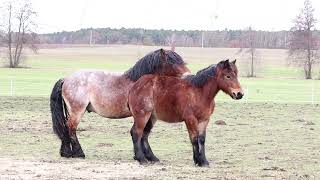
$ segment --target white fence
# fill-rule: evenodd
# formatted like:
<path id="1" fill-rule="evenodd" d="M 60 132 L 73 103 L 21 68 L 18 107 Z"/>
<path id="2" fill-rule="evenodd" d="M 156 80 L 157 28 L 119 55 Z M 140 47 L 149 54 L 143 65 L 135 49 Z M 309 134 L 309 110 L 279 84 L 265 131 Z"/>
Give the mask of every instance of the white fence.
<path id="1" fill-rule="evenodd" d="M 245 95 L 243 99 L 239 103 L 263 102 L 286 103 L 306 103 L 315 105 L 316 104 L 320 104 L 320 81 L 302 81 L 299 83 L 287 83 L 279 84 L 275 85 L 271 83 L 269 84 L 261 84 L 246 82 L 242 83 Z M 58 80 L 54 79 L 46 79 L 39 77 L 39 79 L 20 79 L 18 80 L 13 78 L 11 79 L 0 79 L 0 96 L 8 96 L 17 97 L 22 96 L 45 97 L 49 97 L 54 84 Z M 216 99 L 218 101 L 232 101 L 232 99 L 223 93 L 221 91 Z"/>

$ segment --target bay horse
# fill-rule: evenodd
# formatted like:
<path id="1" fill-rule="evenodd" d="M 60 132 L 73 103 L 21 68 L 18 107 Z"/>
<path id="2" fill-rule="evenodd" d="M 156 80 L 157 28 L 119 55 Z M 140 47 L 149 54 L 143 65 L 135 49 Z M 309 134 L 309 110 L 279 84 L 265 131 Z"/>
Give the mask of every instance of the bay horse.
<path id="1" fill-rule="evenodd" d="M 79 122 L 86 110 L 89 112 L 94 112 L 106 118 L 124 118 L 132 116 L 127 104 L 129 90 L 135 82 L 142 76 L 148 74 L 153 74 L 180 77 L 184 74 L 190 72 L 181 56 L 175 52 L 168 50 L 160 49 L 153 52 L 151 52 L 137 62 L 134 66 L 124 73 L 114 73 L 99 71 L 80 71 L 57 81 L 53 88 L 50 99 L 50 106 L 54 133 L 60 138 L 61 142 L 60 155 L 63 157 L 77 157 L 84 158 L 85 156 L 77 137 L 76 132 Z"/>
<path id="2" fill-rule="evenodd" d="M 134 84 L 129 92 L 128 103 L 134 119 L 134 123 L 130 132 L 132 137 L 134 152 L 134 159 L 142 163 L 149 161 L 159 161 L 159 159 L 154 155 L 148 142 L 148 137 L 157 119 L 170 123 L 185 122 L 193 148 L 193 159 L 195 164 L 199 166 L 208 166 L 209 164 L 205 155 L 205 146 L 206 130 L 210 117 L 214 110 L 215 105 L 214 98 L 220 90 L 228 94 L 234 99 L 241 99 L 244 95 L 238 79 L 238 71 L 234 61 L 225 60 L 220 62 L 216 65 L 212 65 L 196 73 L 196 75 L 190 75 L 183 78 L 168 77 L 162 76 L 146 75 L 142 77 Z"/>

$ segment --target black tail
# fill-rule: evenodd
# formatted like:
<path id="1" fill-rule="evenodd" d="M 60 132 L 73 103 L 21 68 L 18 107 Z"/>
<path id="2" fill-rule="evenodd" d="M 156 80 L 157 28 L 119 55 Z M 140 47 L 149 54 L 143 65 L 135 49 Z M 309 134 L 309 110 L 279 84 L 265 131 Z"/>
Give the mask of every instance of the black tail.
<path id="1" fill-rule="evenodd" d="M 62 91 L 63 79 L 59 79 L 55 84 L 52 91 L 50 99 L 50 106 L 52 118 L 53 128 L 54 133 L 64 142 L 68 142 L 70 139 L 69 131 L 66 123 L 69 115 L 66 105 L 66 104 L 62 96 Z"/>

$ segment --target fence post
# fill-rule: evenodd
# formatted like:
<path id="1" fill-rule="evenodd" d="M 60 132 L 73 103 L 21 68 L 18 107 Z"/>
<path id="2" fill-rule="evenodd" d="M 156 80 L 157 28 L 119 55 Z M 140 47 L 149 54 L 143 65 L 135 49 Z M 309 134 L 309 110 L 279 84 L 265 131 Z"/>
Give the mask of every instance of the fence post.
<path id="1" fill-rule="evenodd" d="M 311 98 L 312 104 L 314 107 L 314 102 L 315 98 L 314 100 L 315 91 L 314 93 L 315 89 L 314 86 L 314 82 L 312 82 L 312 87 Z"/>
<path id="2" fill-rule="evenodd" d="M 249 88 L 247 86 L 245 93 L 245 101 L 247 104 L 248 100 L 249 92 Z"/>
<path id="3" fill-rule="evenodd" d="M 10 80 L 10 96 L 13 96 L 13 80 Z"/>

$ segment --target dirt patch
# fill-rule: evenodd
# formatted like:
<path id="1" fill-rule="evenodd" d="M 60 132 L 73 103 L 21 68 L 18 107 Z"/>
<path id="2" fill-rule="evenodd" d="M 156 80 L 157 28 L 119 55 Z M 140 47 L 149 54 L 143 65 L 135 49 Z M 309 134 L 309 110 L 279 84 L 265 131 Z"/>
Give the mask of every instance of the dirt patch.
<path id="1" fill-rule="evenodd" d="M 271 171 L 287 171 L 283 168 L 277 167 L 272 167 L 268 168 L 264 168 L 261 170 L 268 171 L 270 170 Z"/>
<path id="2" fill-rule="evenodd" d="M 0 158 L 0 179 L 33 179 L 37 178 L 44 179 L 91 179 L 94 177 L 95 179 L 116 178 L 147 178 L 154 174 L 152 169 L 149 168 L 147 169 L 140 165 L 136 163 L 131 163 L 95 162 L 89 162 L 84 160 L 70 161 L 47 161 L 49 162 L 26 160 L 17 160 L 5 158 Z"/>

